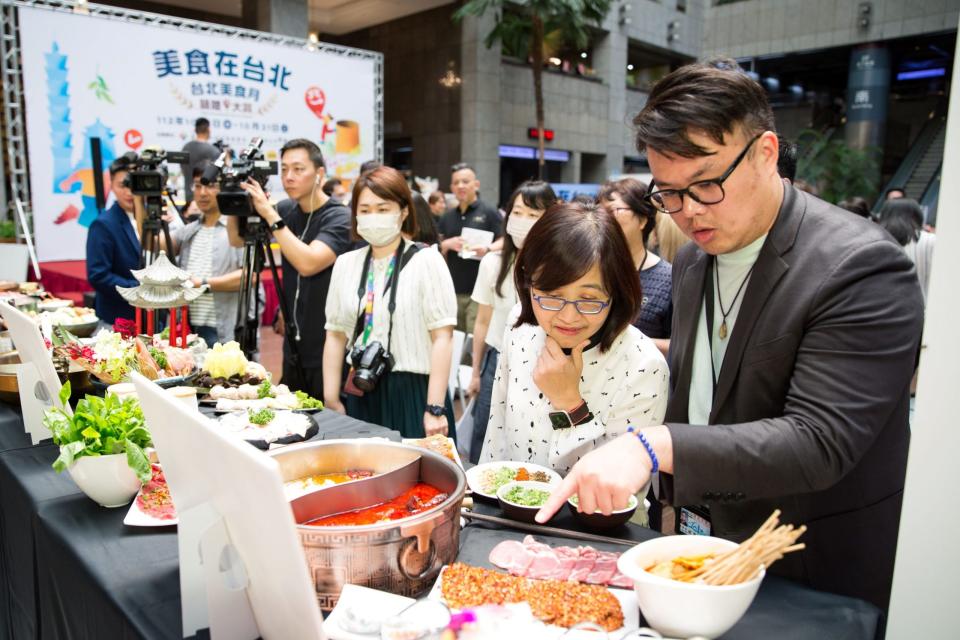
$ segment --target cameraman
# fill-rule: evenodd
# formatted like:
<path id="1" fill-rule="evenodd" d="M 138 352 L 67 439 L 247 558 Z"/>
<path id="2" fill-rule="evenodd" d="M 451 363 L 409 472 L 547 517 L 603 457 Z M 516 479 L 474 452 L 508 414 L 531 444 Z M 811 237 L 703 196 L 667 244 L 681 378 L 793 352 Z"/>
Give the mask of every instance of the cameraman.
<path id="1" fill-rule="evenodd" d="M 381 167 L 360 175 L 354 187 L 351 202 L 353 231 L 371 245 L 342 255 L 333 269 L 327 306 L 327 327 L 329 333 L 323 356 L 325 385 L 324 402 L 329 409 L 399 431 L 404 438 L 438 434 L 455 436 L 454 416 L 447 389 L 451 361 L 453 328 L 457 309 L 452 278 L 438 250 L 420 247 L 405 238 L 417 236 L 418 228 L 411 192 L 401 173 L 389 167 Z M 340 401 L 342 367 L 348 349 L 352 366 L 345 385 L 346 407 Z"/>
<path id="2" fill-rule="evenodd" d="M 322 397 L 323 389 L 322 361 L 325 336 L 325 307 L 332 266 L 338 256 L 350 248 L 350 214 L 348 209 L 325 194 L 321 189 L 325 172 L 322 154 L 318 146 L 305 138 L 287 141 L 280 151 L 282 185 L 289 199 L 281 202 L 274 208 L 259 184 L 252 179 L 241 186 L 251 196 L 255 209 L 271 230 L 282 252 L 282 271 L 284 296 L 293 317 L 282 319 L 278 326 L 283 328 L 286 320 L 291 331 L 282 330 L 284 337 L 283 382 L 295 390 L 302 390 L 317 398 Z M 238 247 L 244 245 L 237 218 L 231 215 L 228 225 L 231 243 Z M 301 378 L 293 359 L 293 343 L 300 358 Z"/>
<path id="3" fill-rule="evenodd" d="M 201 218 L 182 227 L 172 234 L 172 241 L 179 255 L 179 266 L 191 274 L 194 286 L 209 285 L 209 290 L 189 304 L 189 318 L 191 329 L 211 346 L 216 342 L 225 343 L 233 340 L 241 280 L 243 251 L 231 246 L 227 231 L 226 217 L 222 216 L 217 202 L 218 184 L 203 185 L 200 180 L 207 163 L 193 168 L 192 187 L 194 202 L 201 213 Z"/>
<path id="4" fill-rule="evenodd" d="M 113 205 L 95 219 L 89 229 L 86 241 L 86 258 L 87 280 L 96 292 L 95 309 L 101 327 L 111 331 L 116 318 L 134 320 L 135 310 L 116 290 L 116 286 L 136 287 L 140 284 L 133 276 L 130 270 L 139 268 L 141 255 L 140 230 L 136 216 L 135 197 L 126 181 L 127 175 L 136 162 L 137 155 L 130 152 L 114 160 L 109 167 L 110 186 L 115 198 Z"/>

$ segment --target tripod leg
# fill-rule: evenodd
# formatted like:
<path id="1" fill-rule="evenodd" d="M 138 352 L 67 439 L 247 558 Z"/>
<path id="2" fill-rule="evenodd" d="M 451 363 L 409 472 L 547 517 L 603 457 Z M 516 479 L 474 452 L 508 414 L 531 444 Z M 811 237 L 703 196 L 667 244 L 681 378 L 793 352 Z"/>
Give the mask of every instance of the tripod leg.
<path id="1" fill-rule="evenodd" d="M 289 344 L 291 355 L 291 363 L 301 381 L 306 379 L 302 367 L 298 344 L 295 335 L 295 323 L 283 290 L 282 283 L 279 276 L 274 257 L 267 243 L 266 248 L 266 255 L 273 279 L 274 286 L 277 294 L 285 326 L 285 339 Z"/>

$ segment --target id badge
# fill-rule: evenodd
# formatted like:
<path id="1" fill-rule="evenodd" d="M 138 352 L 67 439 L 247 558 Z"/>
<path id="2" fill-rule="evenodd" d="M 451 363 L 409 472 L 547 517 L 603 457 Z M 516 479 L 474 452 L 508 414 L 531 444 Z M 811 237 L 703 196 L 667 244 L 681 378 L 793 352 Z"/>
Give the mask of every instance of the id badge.
<path id="1" fill-rule="evenodd" d="M 364 392 L 355 386 L 353 382 L 355 370 L 351 367 L 344 385 L 343 391 L 348 394 L 358 397 L 364 397 Z"/>
<path id="2" fill-rule="evenodd" d="M 686 535 L 710 535 L 712 530 L 711 523 L 709 519 L 709 515 L 699 510 L 692 507 L 681 507 L 679 511 L 679 524 L 677 530 L 679 534 Z"/>

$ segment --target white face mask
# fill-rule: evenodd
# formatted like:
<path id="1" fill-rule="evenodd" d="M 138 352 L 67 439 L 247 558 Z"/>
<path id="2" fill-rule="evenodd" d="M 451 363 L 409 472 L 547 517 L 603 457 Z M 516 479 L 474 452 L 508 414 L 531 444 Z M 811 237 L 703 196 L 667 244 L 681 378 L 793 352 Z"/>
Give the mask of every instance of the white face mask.
<path id="1" fill-rule="evenodd" d="M 533 225 L 540 219 L 538 218 L 533 218 L 517 216 L 512 216 L 509 218 L 506 230 L 512 239 L 514 244 L 518 249 L 522 247 L 525 239 Z"/>
<path id="2" fill-rule="evenodd" d="M 401 229 L 401 213 L 385 213 L 379 214 L 372 213 L 357 215 L 357 233 L 372 246 L 377 247 L 389 244 L 397 238 Z"/>

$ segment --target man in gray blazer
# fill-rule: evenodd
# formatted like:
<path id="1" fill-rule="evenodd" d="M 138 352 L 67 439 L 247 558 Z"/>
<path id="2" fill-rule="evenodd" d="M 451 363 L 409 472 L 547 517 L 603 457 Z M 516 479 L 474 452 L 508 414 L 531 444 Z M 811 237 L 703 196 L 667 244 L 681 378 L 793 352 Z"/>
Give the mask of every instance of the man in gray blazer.
<path id="1" fill-rule="evenodd" d="M 818 589 L 860 597 L 886 609 L 893 570 L 909 438 L 909 387 L 921 334 L 923 301 L 911 262 L 889 236 L 875 225 L 789 186 L 777 173 L 778 142 L 764 90 L 730 61 L 684 66 L 658 82 L 636 121 L 639 148 L 647 152 L 655 184 L 648 198 L 694 240 L 679 252 L 673 271 L 675 308 L 670 358 L 671 392 L 665 425 L 642 429 L 643 441 L 630 432 L 581 459 L 540 515 L 545 516 L 570 494 L 578 492 L 583 510 L 610 510 L 644 485 L 654 467 L 659 466 L 666 496 L 675 505 L 708 505 L 713 534 L 738 540 L 748 537 L 778 507 L 785 522 L 808 525 L 805 551 L 786 556 L 771 569 Z M 612 468 L 625 470 L 615 478 L 606 471 Z"/>

